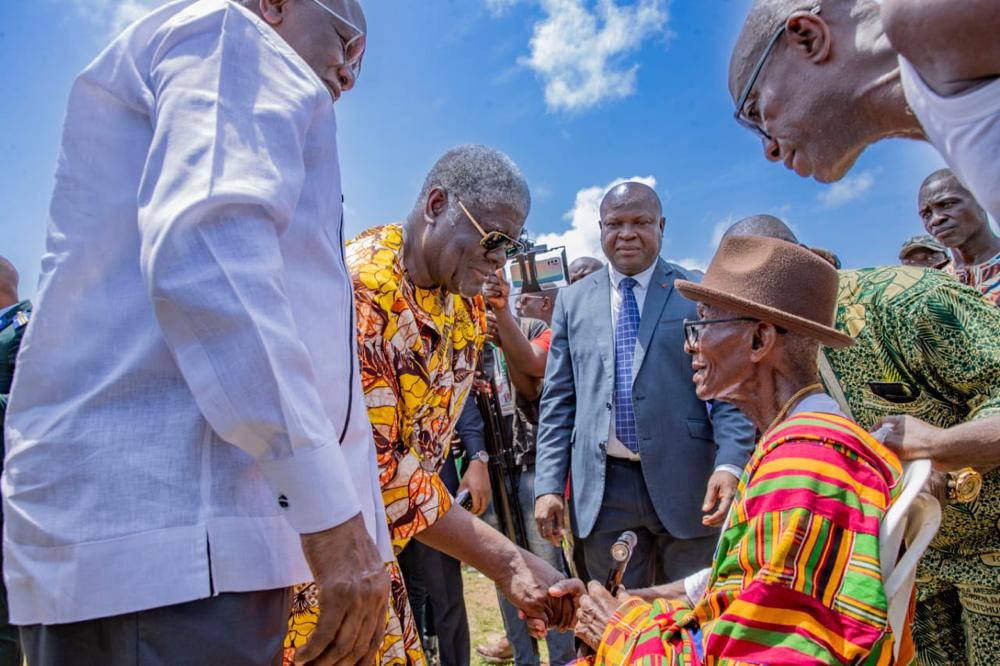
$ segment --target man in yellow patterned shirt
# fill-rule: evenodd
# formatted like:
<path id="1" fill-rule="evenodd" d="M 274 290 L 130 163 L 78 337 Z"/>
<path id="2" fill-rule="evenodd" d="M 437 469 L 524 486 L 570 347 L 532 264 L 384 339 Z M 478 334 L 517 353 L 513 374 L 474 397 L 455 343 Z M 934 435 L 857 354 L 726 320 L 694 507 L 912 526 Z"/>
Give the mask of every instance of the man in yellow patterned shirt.
<path id="1" fill-rule="evenodd" d="M 411 213 L 403 223 L 372 228 L 348 243 L 347 262 L 354 281 L 361 380 L 373 432 L 388 523 L 397 555 L 412 537 L 476 568 L 495 581 L 511 602 L 529 615 L 558 622 L 563 607 L 553 608 L 546 589 L 563 576 L 542 560 L 521 549 L 456 504 L 438 477 L 462 406 L 468 394 L 485 337 L 485 308 L 480 292 L 487 277 L 504 264 L 508 253 L 517 252 L 519 235 L 530 206 L 529 190 L 520 171 L 505 154 L 487 147 L 466 144 L 447 152 L 432 168 Z M 420 664 L 425 663 L 398 565 L 391 563 L 392 595 L 387 629 L 380 654 L 380 664 Z M 317 607 L 308 587 L 296 593 L 288 638 L 289 647 L 305 639 L 315 621 Z"/>

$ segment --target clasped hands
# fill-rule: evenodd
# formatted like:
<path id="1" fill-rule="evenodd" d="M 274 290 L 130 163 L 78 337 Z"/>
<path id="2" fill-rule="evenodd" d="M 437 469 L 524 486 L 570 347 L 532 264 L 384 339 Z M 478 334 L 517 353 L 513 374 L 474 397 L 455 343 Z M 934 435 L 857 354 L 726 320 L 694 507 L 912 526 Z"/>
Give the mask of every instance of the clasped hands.
<path id="1" fill-rule="evenodd" d="M 521 612 L 527 623 L 530 634 L 539 639 L 543 638 L 550 626 L 562 632 L 573 630 L 576 636 L 588 645 L 596 650 L 607 627 L 615 611 L 629 596 L 623 589 L 614 596 L 597 581 L 591 581 L 588 585 L 578 579 L 567 578 L 557 582 L 548 588 L 547 619 Z"/>

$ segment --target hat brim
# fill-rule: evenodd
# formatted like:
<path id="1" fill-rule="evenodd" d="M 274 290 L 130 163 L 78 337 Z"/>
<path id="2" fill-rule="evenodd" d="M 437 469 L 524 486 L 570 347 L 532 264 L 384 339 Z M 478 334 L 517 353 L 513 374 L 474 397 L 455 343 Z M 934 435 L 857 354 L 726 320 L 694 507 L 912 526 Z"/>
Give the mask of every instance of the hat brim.
<path id="1" fill-rule="evenodd" d="M 855 345 L 854 339 L 832 328 L 781 310 L 745 299 L 686 280 L 677 280 L 674 285 L 686 299 L 722 307 L 739 315 L 751 317 L 818 340 L 826 347 L 839 348 Z"/>

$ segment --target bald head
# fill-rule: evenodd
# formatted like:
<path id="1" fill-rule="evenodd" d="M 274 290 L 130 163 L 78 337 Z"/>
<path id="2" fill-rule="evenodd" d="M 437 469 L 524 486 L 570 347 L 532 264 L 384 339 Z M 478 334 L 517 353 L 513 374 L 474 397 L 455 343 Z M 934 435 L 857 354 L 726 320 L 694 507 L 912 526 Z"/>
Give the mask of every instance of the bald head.
<path id="1" fill-rule="evenodd" d="M 17 271 L 12 263 L 4 257 L 0 257 L 0 309 L 8 307 L 18 302 L 18 290 L 19 276 Z"/>
<path id="2" fill-rule="evenodd" d="M 968 190 L 962 184 L 952 170 L 948 168 L 942 168 L 932 173 L 925 178 L 920 187 L 920 193 L 922 194 L 929 188 L 939 183 L 944 183 L 959 188 L 964 192 L 968 193 Z"/>
<path id="3" fill-rule="evenodd" d="M 724 234 L 723 239 L 732 236 L 756 236 L 774 238 L 797 244 L 798 240 L 788 225 L 778 218 L 771 215 L 755 215 L 743 219 L 730 226 Z"/>
<path id="4" fill-rule="evenodd" d="M 813 6 L 801 0 L 754 0 L 732 52 L 729 71 L 729 87 L 732 98 L 737 99 L 770 40 L 782 25 L 796 13 L 809 12 Z M 840 22 L 834 19 L 850 18 L 853 25 L 858 25 L 864 20 L 878 19 L 880 9 L 877 0 L 823 0 L 820 15 L 825 22 Z M 811 4 L 820 6 L 818 0 Z M 782 48 L 780 42 L 776 48 Z"/>
<path id="5" fill-rule="evenodd" d="M 629 181 L 616 186 L 607 192 L 601 203 L 600 209 L 602 220 L 605 216 L 605 211 L 613 208 L 632 207 L 640 207 L 649 212 L 653 217 L 658 218 L 662 216 L 662 206 L 659 198 L 654 189 L 643 183 L 635 181 Z"/>
<path id="6" fill-rule="evenodd" d="M 597 271 L 603 267 L 603 263 L 599 260 L 593 257 L 586 256 L 578 258 L 571 262 L 568 269 L 569 273 L 569 282 L 572 284 Z"/>

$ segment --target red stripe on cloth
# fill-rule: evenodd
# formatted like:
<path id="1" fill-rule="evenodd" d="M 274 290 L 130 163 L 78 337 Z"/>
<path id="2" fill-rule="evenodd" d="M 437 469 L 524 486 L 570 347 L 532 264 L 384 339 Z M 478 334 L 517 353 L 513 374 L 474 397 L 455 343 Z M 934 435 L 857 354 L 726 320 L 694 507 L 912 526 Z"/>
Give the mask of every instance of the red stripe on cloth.
<path id="1" fill-rule="evenodd" d="M 874 516 L 865 516 L 859 509 L 853 508 L 834 498 L 826 497 L 806 489 L 776 489 L 758 497 L 745 499 L 745 508 L 747 516 L 757 516 L 766 512 L 777 512 L 799 508 L 827 518 L 835 523 L 853 531 L 874 535 L 879 533 L 879 519 Z"/>

